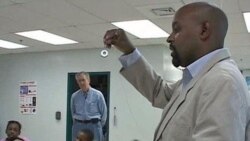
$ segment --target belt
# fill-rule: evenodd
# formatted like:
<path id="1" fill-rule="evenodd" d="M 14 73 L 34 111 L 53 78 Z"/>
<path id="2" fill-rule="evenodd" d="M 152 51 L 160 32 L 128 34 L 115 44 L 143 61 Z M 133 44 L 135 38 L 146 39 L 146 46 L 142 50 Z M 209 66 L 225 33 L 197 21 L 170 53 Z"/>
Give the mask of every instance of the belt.
<path id="1" fill-rule="evenodd" d="M 82 123 L 94 123 L 94 124 L 99 122 L 101 120 L 97 118 L 92 118 L 94 119 L 86 120 L 81 120 L 75 119 L 75 121 Z"/>

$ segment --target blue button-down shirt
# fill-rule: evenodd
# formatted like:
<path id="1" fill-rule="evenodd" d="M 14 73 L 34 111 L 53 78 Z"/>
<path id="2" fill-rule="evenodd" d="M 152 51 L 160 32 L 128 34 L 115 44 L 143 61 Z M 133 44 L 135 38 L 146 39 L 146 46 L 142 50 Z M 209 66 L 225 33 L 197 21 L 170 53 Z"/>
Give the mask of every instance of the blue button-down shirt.
<path id="1" fill-rule="evenodd" d="M 90 88 L 88 92 L 84 93 L 81 89 L 77 91 L 72 95 L 71 100 L 71 109 L 72 117 L 73 119 L 82 120 L 89 120 L 95 118 L 97 118 L 101 120 L 102 126 L 104 126 L 107 118 L 107 109 L 105 101 L 103 96 L 101 92 L 93 88 Z"/>

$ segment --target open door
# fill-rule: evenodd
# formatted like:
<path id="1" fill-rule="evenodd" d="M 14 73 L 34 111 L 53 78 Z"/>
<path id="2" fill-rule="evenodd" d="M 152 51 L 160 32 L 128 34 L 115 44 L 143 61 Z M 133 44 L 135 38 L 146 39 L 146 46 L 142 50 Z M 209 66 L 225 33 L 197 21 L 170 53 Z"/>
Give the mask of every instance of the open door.
<path id="1" fill-rule="evenodd" d="M 90 76 L 90 86 L 102 92 L 103 96 L 104 94 L 105 101 L 107 105 L 107 120 L 105 125 L 103 128 L 104 135 L 105 139 L 105 141 L 108 141 L 109 139 L 109 99 L 110 93 L 109 95 L 110 89 L 110 72 L 89 72 Z M 67 101 L 67 111 L 66 136 L 67 141 L 71 141 L 72 137 L 72 119 L 70 105 L 71 95 L 76 91 L 80 88 L 79 87 L 75 79 L 75 74 L 77 73 L 73 72 L 75 73 L 68 73 L 68 82 Z"/>

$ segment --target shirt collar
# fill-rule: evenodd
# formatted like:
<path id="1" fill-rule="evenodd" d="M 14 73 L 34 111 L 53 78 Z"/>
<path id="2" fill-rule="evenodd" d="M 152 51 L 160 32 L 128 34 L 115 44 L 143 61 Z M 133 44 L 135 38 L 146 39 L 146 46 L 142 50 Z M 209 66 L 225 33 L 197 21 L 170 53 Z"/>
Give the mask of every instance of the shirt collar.
<path id="1" fill-rule="evenodd" d="M 226 49 L 222 48 L 224 49 L 218 49 L 209 53 L 210 54 L 207 54 L 194 62 L 186 67 L 191 75 L 192 79 L 193 78 L 197 75 L 199 74 L 203 67 L 205 67 L 208 61 L 214 57 L 214 56 L 220 52 L 224 51 Z"/>
<path id="2" fill-rule="evenodd" d="M 86 92 L 82 90 L 81 90 L 83 94 L 89 94 L 92 88 L 90 86 L 87 92 Z"/>

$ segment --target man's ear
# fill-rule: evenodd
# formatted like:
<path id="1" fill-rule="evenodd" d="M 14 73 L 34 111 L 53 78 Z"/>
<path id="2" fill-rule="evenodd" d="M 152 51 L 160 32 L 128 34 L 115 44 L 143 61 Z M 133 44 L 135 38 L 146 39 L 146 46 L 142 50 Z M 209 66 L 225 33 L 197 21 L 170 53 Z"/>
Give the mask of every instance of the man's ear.
<path id="1" fill-rule="evenodd" d="M 211 26 L 209 22 L 205 22 L 201 24 L 201 30 L 200 35 L 200 39 L 204 41 L 206 40 L 210 37 L 211 31 Z"/>

